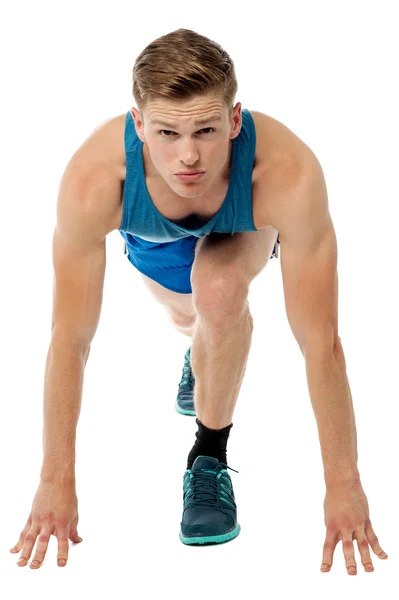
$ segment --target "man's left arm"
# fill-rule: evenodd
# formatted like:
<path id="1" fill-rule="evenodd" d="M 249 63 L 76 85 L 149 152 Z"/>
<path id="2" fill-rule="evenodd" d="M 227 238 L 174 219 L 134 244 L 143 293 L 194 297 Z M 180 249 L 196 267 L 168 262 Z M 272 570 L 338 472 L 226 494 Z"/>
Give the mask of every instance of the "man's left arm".
<path id="1" fill-rule="evenodd" d="M 341 538 L 348 572 L 353 575 L 351 568 L 356 567 L 352 540 L 356 537 L 365 570 L 372 570 L 368 544 L 379 557 L 386 557 L 371 526 L 367 500 L 362 488 L 357 463 L 357 440 L 355 419 L 343 348 L 338 332 L 338 301 L 337 240 L 329 211 L 326 184 L 321 166 L 314 154 L 309 150 L 289 199 L 279 203 L 273 224 L 279 232 L 281 248 L 281 263 L 286 310 L 289 324 L 305 359 L 307 380 L 312 406 L 317 422 L 326 486 L 326 497 L 324 505 L 327 535 L 323 551 L 323 561 L 330 569 L 335 546 Z"/>
<path id="2" fill-rule="evenodd" d="M 286 311 L 290 327 L 305 359 L 307 380 L 313 409 L 317 421 L 326 485 L 334 485 L 343 480 L 358 481 L 356 426 L 343 349 L 338 332 L 338 296 L 337 243 L 334 227 L 329 211 L 326 186 L 321 168 L 314 158 L 301 168 L 306 169 L 295 186 L 291 207 L 286 203 L 288 215 L 282 216 L 279 230 L 281 249 L 281 264 Z"/>

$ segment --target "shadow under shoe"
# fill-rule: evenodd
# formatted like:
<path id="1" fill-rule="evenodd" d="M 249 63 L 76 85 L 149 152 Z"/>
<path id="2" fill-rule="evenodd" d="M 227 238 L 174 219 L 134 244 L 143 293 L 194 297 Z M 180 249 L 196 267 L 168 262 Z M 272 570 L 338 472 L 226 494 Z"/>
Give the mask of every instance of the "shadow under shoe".
<path id="1" fill-rule="evenodd" d="M 191 367 L 191 345 L 185 355 L 183 371 L 182 372 L 182 377 L 178 388 L 178 392 L 175 403 L 175 408 L 178 413 L 191 416 L 196 416 L 196 413 L 194 405 L 194 393 L 195 379 Z"/>

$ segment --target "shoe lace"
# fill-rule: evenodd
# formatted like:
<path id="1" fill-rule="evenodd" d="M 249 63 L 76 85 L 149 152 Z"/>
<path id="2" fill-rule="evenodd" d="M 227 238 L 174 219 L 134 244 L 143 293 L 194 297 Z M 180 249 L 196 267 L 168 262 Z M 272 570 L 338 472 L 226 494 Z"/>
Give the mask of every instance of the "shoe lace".
<path id="1" fill-rule="evenodd" d="M 227 488 L 219 482 L 222 475 L 221 471 L 224 469 L 229 469 L 238 473 L 235 469 L 233 469 L 226 464 L 219 462 L 215 469 L 202 469 L 199 471 L 191 471 L 189 483 L 186 493 L 191 505 L 211 505 L 220 504 L 219 501 L 221 491 L 220 490 L 221 484 L 226 490 Z M 235 508 L 236 505 L 229 492 L 229 499 L 225 498 L 226 502 Z M 215 472 L 217 476 L 215 478 Z"/>
<path id="2" fill-rule="evenodd" d="M 180 384 L 180 388 L 183 389 L 192 390 L 195 382 L 195 380 L 190 364 L 188 364 L 183 367 L 182 376 L 182 378 Z"/>

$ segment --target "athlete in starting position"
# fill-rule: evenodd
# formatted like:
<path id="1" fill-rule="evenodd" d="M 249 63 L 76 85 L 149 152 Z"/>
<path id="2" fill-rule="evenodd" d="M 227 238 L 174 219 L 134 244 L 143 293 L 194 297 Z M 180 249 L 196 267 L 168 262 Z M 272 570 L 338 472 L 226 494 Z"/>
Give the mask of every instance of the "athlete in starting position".
<path id="1" fill-rule="evenodd" d="M 227 469 L 226 446 L 250 348 L 253 322 L 248 302 L 249 285 L 281 247 L 281 266 L 288 322 L 305 360 L 309 392 L 318 427 L 326 483 L 325 510 L 326 535 L 321 570 L 330 570 L 336 544 L 341 539 L 348 574 L 357 573 L 353 542 L 356 538 L 364 570 L 373 571 L 369 545 L 379 558 L 386 558 L 371 525 L 368 504 L 358 472 L 356 428 L 343 348 L 338 332 L 337 240 L 329 211 L 326 186 L 321 165 L 310 148 L 282 123 L 261 112 L 249 110 L 234 102 L 237 84 L 233 62 L 222 46 L 191 30 L 179 29 L 150 43 L 137 58 L 133 73 L 133 93 L 137 107 L 100 125 L 71 157 L 61 181 L 53 241 L 54 291 L 51 341 L 47 358 L 44 397 L 43 463 L 41 479 L 26 526 L 12 552 L 22 551 L 20 565 L 26 565 L 38 537 L 31 568 L 42 565 L 51 533 L 58 537 L 58 565 L 67 564 L 69 540 L 79 543 L 77 498 L 75 487 L 75 436 L 81 401 L 84 369 L 100 316 L 106 259 L 106 236 L 116 229 L 122 234 L 125 254 L 140 273 L 153 296 L 163 305 L 176 328 L 190 338 L 175 407 L 181 414 L 195 415 L 198 428 L 183 477 L 183 513 L 179 538 L 186 544 L 219 543 L 236 537 L 240 531 L 231 478 Z"/>

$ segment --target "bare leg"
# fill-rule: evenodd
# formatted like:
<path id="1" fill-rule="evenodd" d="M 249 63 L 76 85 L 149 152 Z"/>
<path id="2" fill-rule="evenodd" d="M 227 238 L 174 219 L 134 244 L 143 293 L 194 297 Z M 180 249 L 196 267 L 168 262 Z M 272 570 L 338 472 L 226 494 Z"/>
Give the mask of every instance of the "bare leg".
<path id="1" fill-rule="evenodd" d="M 184 294 L 173 292 L 140 272 L 141 277 L 147 288 L 158 303 L 164 307 L 172 324 L 179 332 L 188 337 L 192 338 L 195 327 L 196 319 L 196 314 L 192 300 L 192 294 Z"/>
<path id="2" fill-rule="evenodd" d="M 174 315 L 168 310 L 167 310 L 169 318 L 176 330 L 183 334 L 183 335 L 187 336 L 191 338 L 193 337 L 196 326 L 196 318 L 184 318 L 178 317 Z"/>
<path id="3" fill-rule="evenodd" d="M 198 315 L 193 337 L 191 352 L 191 364 L 195 380 L 194 400 L 197 417 L 206 427 L 213 429 L 222 429 L 231 423 L 234 410 L 245 372 L 251 342 L 253 327 L 253 321 L 247 300 L 244 304 L 234 310 L 227 311 L 229 316 L 224 315 L 218 319 Z"/>

